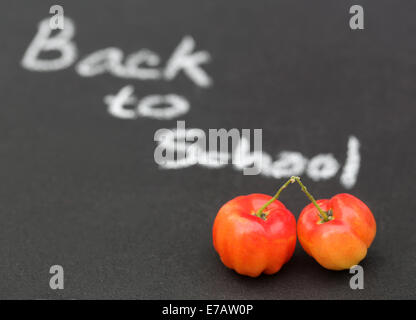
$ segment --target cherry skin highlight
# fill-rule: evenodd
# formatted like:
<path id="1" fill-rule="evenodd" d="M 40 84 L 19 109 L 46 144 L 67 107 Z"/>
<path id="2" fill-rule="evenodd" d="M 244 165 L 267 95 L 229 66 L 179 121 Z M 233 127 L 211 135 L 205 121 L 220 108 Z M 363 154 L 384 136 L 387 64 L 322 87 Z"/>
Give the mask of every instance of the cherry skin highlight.
<path id="1" fill-rule="evenodd" d="M 293 254 L 296 244 L 296 221 L 293 214 L 278 200 L 273 200 L 264 210 L 260 210 L 273 197 L 262 194 L 251 194 L 249 195 L 236 197 L 222 206 L 215 219 L 213 227 L 213 244 L 224 265 L 240 274 L 252 277 L 257 277 L 262 273 L 273 274 L 279 271 L 285 263 L 289 261 Z"/>

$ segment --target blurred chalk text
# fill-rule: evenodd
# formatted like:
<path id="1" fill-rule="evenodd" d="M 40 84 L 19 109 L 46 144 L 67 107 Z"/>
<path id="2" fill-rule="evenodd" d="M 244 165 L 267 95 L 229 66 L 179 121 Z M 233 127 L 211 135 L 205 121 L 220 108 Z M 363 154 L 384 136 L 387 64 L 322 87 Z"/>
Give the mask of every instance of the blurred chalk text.
<path id="1" fill-rule="evenodd" d="M 109 47 L 92 52 L 78 61 L 78 49 L 74 41 L 75 31 L 75 23 L 66 16 L 64 28 L 54 33 L 49 18 L 40 21 L 36 34 L 26 50 L 21 61 L 22 68 L 37 72 L 52 72 L 66 69 L 75 64 L 75 70 L 80 77 L 93 77 L 107 73 L 118 78 L 145 81 L 172 81 L 182 72 L 196 87 L 207 88 L 212 87 L 213 81 L 201 65 L 209 63 L 211 59 L 209 52 L 196 49 L 196 42 L 190 35 L 184 36 L 163 66 L 159 54 L 147 49 L 142 49 L 124 57 L 123 51 L 116 47 Z M 220 168 L 227 164 L 230 158 L 234 168 L 245 172 L 249 167 L 255 170 L 245 174 L 258 174 L 279 179 L 297 175 L 307 174 L 313 180 L 325 180 L 335 177 L 342 167 L 331 153 L 317 155 L 309 159 L 296 151 L 281 151 L 274 162 L 271 156 L 260 149 L 251 152 L 249 137 L 243 135 L 237 139 L 232 133 L 240 131 L 220 129 L 226 139 L 230 136 L 236 144 L 231 153 L 205 148 L 205 133 L 200 129 L 185 129 L 180 122 L 174 130 L 160 129 L 155 133 L 155 140 L 158 144 L 155 150 L 155 161 L 162 169 L 176 169 L 199 165 L 210 168 Z M 148 95 L 140 98 L 134 95 L 134 87 L 129 84 L 122 87 L 117 93 L 103 96 L 109 115 L 119 119 L 131 120 L 143 117 L 164 120 L 176 119 L 186 114 L 190 109 L 190 103 L 184 96 L 173 93 Z M 347 143 L 346 158 L 340 174 L 340 184 L 349 189 L 355 185 L 360 167 L 360 141 L 354 136 L 350 136 Z M 51 50 L 59 53 L 58 57 L 46 58 L 41 55 Z M 182 158 L 178 160 L 177 155 L 182 153 Z M 215 137 L 210 140 L 218 139 L 218 130 Z"/>
<path id="2" fill-rule="evenodd" d="M 330 153 L 318 154 L 310 158 L 305 157 L 301 152 L 288 150 L 280 152 L 275 160 L 267 153 L 262 150 L 262 129 L 254 129 L 252 139 L 250 139 L 250 129 L 239 130 L 235 128 L 229 130 L 223 129 L 209 129 L 207 136 L 202 129 L 185 127 L 185 121 L 177 121 L 177 127 L 172 129 L 165 128 L 157 130 L 154 136 L 154 141 L 158 144 L 154 152 L 154 159 L 161 169 L 181 169 L 196 165 L 213 169 L 221 168 L 229 164 L 236 170 L 242 171 L 244 175 L 259 175 L 280 179 L 297 175 L 301 176 L 306 175 L 314 181 L 327 180 L 335 177 L 341 170 L 340 182 L 347 190 L 355 185 L 360 165 L 360 144 L 356 136 L 350 136 L 346 145 L 346 157 L 343 165 Z M 253 147 L 250 146 L 253 141 Z"/>
<path id="3" fill-rule="evenodd" d="M 200 65 L 210 62 L 210 54 L 206 51 L 195 51 L 196 41 L 188 35 L 183 37 L 168 59 L 165 65 L 161 67 L 161 60 L 158 54 L 148 49 L 143 49 L 128 55 L 124 58 L 124 54 L 122 50 L 116 47 L 110 47 L 98 50 L 81 59 L 75 66 L 76 72 L 82 77 L 92 77 L 107 73 L 119 78 L 146 81 L 159 80 L 172 81 L 182 72 L 198 87 L 207 88 L 212 85 L 212 79 Z M 75 32 L 74 22 L 69 18 L 65 16 L 65 28 L 53 34 L 48 17 L 39 23 L 37 33 L 24 54 L 21 64 L 26 70 L 41 72 L 47 72 L 63 70 L 73 65 L 78 57 L 78 49 L 73 39 Z M 108 107 L 108 112 L 114 117 L 124 119 L 135 119 L 139 117 L 144 117 L 167 120 L 176 118 L 188 112 L 190 104 L 186 98 L 176 93 L 149 95 L 139 99 L 133 95 L 134 90 L 131 85 L 127 85 L 114 95 L 108 95 L 103 98 Z M 42 58 L 41 54 L 49 51 L 55 51 L 59 53 L 58 57 L 51 59 Z M 130 107 L 135 104 L 135 108 Z"/>

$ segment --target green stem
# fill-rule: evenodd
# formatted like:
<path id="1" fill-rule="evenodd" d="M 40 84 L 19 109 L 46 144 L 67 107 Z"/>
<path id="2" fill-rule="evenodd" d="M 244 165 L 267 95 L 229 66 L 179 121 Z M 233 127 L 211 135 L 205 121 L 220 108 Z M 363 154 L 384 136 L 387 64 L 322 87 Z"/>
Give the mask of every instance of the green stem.
<path id="1" fill-rule="evenodd" d="M 290 184 L 295 182 L 296 181 L 295 177 L 292 177 L 282 185 L 274 196 L 264 205 L 256 212 L 256 216 L 264 219 L 264 216 L 263 211 L 273 202 L 278 199 L 279 196 L 282 191 Z"/>
<path id="2" fill-rule="evenodd" d="M 329 214 L 323 210 L 322 209 L 318 204 L 313 196 L 309 193 L 307 189 L 303 184 L 300 179 L 300 177 L 297 177 L 293 176 L 292 178 L 300 185 L 301 189 L 307 196 L 317 209 L 319 211 L 319 215 L 323 222 L 327 222 L 327 221 L 331 220 L 330 214 Z"/>

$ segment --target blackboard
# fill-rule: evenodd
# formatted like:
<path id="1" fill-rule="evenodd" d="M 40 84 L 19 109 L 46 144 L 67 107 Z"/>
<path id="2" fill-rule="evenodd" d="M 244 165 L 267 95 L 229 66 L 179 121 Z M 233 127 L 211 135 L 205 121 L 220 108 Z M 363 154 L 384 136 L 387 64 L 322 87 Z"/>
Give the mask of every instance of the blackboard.
<path id="1" fill-rule="evenodd" d="M 73 21 L 76 60 L 61 70 L 33 70 L 24 65 L 24 57 L 37 32 L 40 21 L 50 18 L 51 1 L 2 1 L 0 5 L 0 101 L 0 299 L 12 298 L 185 299 L 380 299 L 415 298 L 415 272 L 416 254 L 414 182 L 415 170 L 416 26 L 414 1 L 234 1 L 111 1 L 61 1 L 67 29 Z M 245 175 L 231 165 L 214 169 L 198 165 L 177 169 L 163 169 L 154 161 L 154 133 L 161 128 L 175 128 L 178 120 L 184 120 L 187 127 L 207 131 L 211 128 L 263 129 L 263 150 L 275 160 L 282 151 L 298 152 L 307 160 L 319 154 L 332 154 L 341 167 L 345 165 L 348 140 L 353 136 L 359 141 L 360 165 L 355 182 L 347 188 L 340 182 L 341 168 L 330 178 L 317 181 L 303 172 L 303 181 L 318 198 L 328 198 L 337 193 L 348 192 L 360 197 L 372 210 L 377 222 L 377 236 L 362 265 L 365 271 L 365 290 L 350 290 L 348 271 L 336 272 L 323 269 L 297 245 L 293 259 L 275 275 L 253 279 L 241 276 L 223 266 L 212 246 L 212 224 L 220 206 L 238 195 L 257 193 L 273 194 L 284 179 L 257 175 Z M 78 63 L 92 53 L 110 47 L 119 49 L 125 57 L 144 48 L 157 54 L 162 74 L 174 50 L 186 39 L 191 39 L 193 50 L 208 53 L 207 61 L 200 66 L 207 78 L 196 80 L 181 70 L 175 76 L 143 80 L 119 76 L 106 72 L 83 77 L 77 68 Z M 177 95 L 189 102 L 188 110 L 178 117 L 160 119 L 139 115 L 124 120 L 111 114 L 105 99 L 129 85 L 137 100 L 154 95 Z M 294 186 L 280 198 L 297 218 L 308 201 Z M 351 31 L 349 8 L 354 4 L 361 4 L 365 11 L 365 29 Z M 65 273 L 65 290 L 51 290 L 49 283 L 51 265 L 61 265 Z M 55 59 L 60 53 L 44 52 L 42 59 Z"/>

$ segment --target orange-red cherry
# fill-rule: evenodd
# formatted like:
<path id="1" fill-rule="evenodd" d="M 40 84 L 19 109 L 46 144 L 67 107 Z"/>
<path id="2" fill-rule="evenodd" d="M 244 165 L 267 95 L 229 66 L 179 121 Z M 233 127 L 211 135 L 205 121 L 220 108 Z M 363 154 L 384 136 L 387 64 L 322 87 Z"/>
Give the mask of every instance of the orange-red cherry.
<path id="1" fill-rule="evenodd" d="M 258 211 L 273 198 L 263 194 L 251 194 L 249 195 L 236 197 L 222 206 L 215 219 L 213 227 L 213 245 L 225 266 L 234 270 L 239 274 L 256 277 L 262 273 L 273 274 L 279 271 L 285 263 L 289 261 L 293 254 L 296 243 L 296 221 L 294 216 L 279 200 L 273 200 L 264 210 Z"/>
<path id="2" fill-rule="evenodd" d="M 369 208 L 359 199 L 352 195 L 344 193 L 336 195 L 328 200 L 317 200 L 316 203 L 324 212 L 328 213 L 328 221 L 323 220 L 318 210 L 314 204 L 310 204 L 303 209 L 297 223 L 297 232 L 299 240 L 304 250 L 318 262 L 322 267 L 332 270 L 339 270 L 348 269 L 357 264 L 365 258 L 368 249 L 372 243 L 376 234 L 376 223 L 373 215 Z"/>

